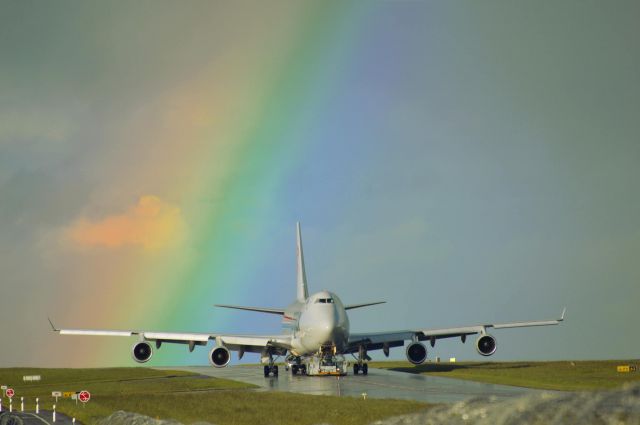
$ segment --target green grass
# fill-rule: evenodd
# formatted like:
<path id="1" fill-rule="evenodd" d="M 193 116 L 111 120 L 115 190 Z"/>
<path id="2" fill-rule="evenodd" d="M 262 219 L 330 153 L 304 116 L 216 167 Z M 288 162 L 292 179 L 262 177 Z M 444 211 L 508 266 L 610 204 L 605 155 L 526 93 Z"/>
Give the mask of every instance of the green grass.
<path id="1" fill-rule="evenodd" d="M 27 409 L 34 410 L 35 397 L 39 397 L 41 409 L 51 409 L 54 400 L 51 396 L 51 391 L 72 391 L 89 390 L 93 397 L 85 407 L 69 399 L 58 399 L 58 410 L 86 424 L 92 424 L 118 410 L 140 413 L 156 418 L 177 420 L 186 424 L 198 421 L 206 421 L 217 424 L 250 425 L 268 424 L 297 425 L 328 423 L 339 425 L 352 425 L 367 424 L 382 418 L 427 409 L 427 404 L 401 400 L 364 400 L 346 397 L 316 396 L 279 392 L 269 392 L 255 391 L 252 385 L 224 379 L 204 377 L 187 372 L 165 371 L 143 368 L 77 369 L 48 369 L 14 368 L 0 370 L 0 383 L 10 385 L 16 392 L 14 399 L 14 408 L 19 405 L 20 396 L 24 396 Z M 43 379 L 40 383 L 22 383 L 22 375 L 41 375 Z M 3 405 L 9 402 L 5 397 Z"/>
<path id="2" fill-rule="evenodd" d="M 587 390 L 606 389 L 618 387 L 628 382 L 640 382 L 640 366 L 640 361 L 622 360 L 607 360 L 605 361 L 562 361 L 540 362 L 471 362 L 449 363 L 431 363 L 415 366 L 405 361 L 376 362 L 370 363 L 370 367 L 383 368 L 398 371 L 436 376 L 464 379 L 488 383 L 509 385 L 533 388 L 556 390 Z M 638 372 L 624 373 L 617 372 L 617 365 L 638 365 Z"/>

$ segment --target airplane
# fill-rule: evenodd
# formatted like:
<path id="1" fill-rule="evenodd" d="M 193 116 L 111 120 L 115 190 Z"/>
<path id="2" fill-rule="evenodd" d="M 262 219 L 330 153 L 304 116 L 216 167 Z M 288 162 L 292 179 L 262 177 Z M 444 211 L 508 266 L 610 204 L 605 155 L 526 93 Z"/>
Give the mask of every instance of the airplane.
<path id="1" fill-rule="evenodd" d="M 352 355 L 355 360 L 353 364 L 353 374 L 368 374 L 369 351 L 382 350 L 387 358 L 391 348 L 404 346 L 408 342 L 405 351 L 408 361 L 415 365 L 422 364 L 427 358 L 427 348 L 423 342 L 428 342 L 433 348 L 437 340 L 458 337 L 464 343 L 469 335 L 479 335 L 474 346 L 481 356 L 491 356 L 496 352 L 497 346 L 496 338 L 488 333 L 488 329 L 498 329 L 558 325 L 564 320 L 566 307 L 559 319 L 522 322 L 487 324 L 438 329 L 417 328 L 375 333 L 351 333 L 347 311 L 386 303 L 382 301 L 345 305 L 335 293 L 325 290 L 309 295 L 305 268 L 300 223 L 296 223 L 297 298 L 287 308 L 267 308 L 217 304 L 217 307 L 257 312 L 281 316 L 283 330 L 281 334 L 267 335 L 244 335 L 221 333 L 196 333 L 162 332 L 138 330 L 105 330 L 59 329 L 49 320 L 52 330 L 62 335 L 136 336 L 140 339 L 132 346 L 132 358 L 139 363 L 146 363 L 153 356 L 152 341 L 158 350 L 163 343 L 186 344 L 191 353 L 196 346 L 205 346 L 214 341 L 208 359 L 212 366 L 220 368 L 228 365 L 231 359 L 231 351 L 236 351 L 240 360 L 245 353 L 260 353 L 265 377 L 278 375 L 278 367 L 275 363 L 279 357 L 285 357 L 285 368 L 302 375 L 345 375 L 350 364 L 344 360 L 344 355 Z"/>

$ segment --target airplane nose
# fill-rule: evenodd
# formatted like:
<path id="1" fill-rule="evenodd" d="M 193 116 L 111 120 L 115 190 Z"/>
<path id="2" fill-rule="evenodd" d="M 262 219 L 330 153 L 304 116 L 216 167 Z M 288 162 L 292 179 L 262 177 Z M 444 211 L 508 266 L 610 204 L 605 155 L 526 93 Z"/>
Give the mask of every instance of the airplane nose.
<path id="1" fill-rule="evenodd" d="M 345 322 L 346 317 L 341 317 L 340 313 L 337 308 L 325 304 L 321 304 L 308 311 L 308 315 L 303 316 L 304 321 L 301 326 L 304 332 L 302 337 L 304 346 L 313 351 L 317 350 L 319 346 L 331 345 L 340 346 L 344 344 L 348 329 L 348 321 Z"/>
<path id="2" fill-rule="evenodd" d="M 336 313 L 325 317 L 321 326 L 320 327 L 320 331 L 318 336 L 325 342 L 334 342 L 339 333 L 339 319 Z"/>

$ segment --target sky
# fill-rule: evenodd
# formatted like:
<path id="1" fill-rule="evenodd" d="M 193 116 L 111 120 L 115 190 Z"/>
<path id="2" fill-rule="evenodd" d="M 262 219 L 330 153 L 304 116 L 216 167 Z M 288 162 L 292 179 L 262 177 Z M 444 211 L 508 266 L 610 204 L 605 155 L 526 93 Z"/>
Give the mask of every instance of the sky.
<path id="1" fill-rule="evenodd" d="M 632 1 L 456 1 L 166 1 L 106 2 L 1 0 L 0 9 L 0 366 L 92 367 L 134 365 L 129 353 L 135 338 L 57 336 L 49 330 L 48 315 L 59 327 L 268 334 L 280 333 L 278 317 L 213 308 L 214 303 L 283 307 L 295 298 L 295 221 L 301 221 L 310 291 L 333 290 L 346 304 L 386 300 L 387 304 L 349 312 L 352 331 L 380 331 L 557 318 L 566 305 L 566 321 L 558 327 L 497 331 L 497 360 L 635 358 L 640 349 L 636 326 L 640 296 L 640 49 L 640 3 Z M 208 348 L 162 345 L 150 365 L 206 364 Z M 471 341 L 439 341 L 428 356 L 481 361 Z M 403 357 L 403 349 L 395 348 L 392 357 Z"/>

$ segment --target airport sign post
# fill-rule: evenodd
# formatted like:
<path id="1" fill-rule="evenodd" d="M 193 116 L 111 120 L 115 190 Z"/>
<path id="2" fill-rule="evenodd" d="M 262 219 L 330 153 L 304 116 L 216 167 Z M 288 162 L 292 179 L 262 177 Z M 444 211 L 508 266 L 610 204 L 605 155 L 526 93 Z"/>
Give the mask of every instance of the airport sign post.
<path id="1" fill-rule="evenodd" d="M 58 398 L 61 397 L 62 397 L 62 392 L 58 391 L 54 391 L 53 393 L 52 391 L 52 397 L 54 397 L 56 401 L 56 403 L 58 402 Z"/>
<path id="2" fill-rule="evenodd" d="M 9 398 L 10 402 L 9 403 L 9 408 L 10 414 L 12 411 L 12 397 L 13 397 L 15 393 L 13 389 L 11 388 L 7 388 L 5 395 Z"/>
<path id="3" fill-rule="evenodd" d="M 39 398 L 36 398 L 36 414 L 39 414 Z"/>
<path id="4" fill-rule="evenodd" d="M 89 401 L 91 397 L 90 393 L 88 391 L 84 390 L 79 393 L 77 398 L 83 403 L 83 405 Z"/>
<path id="5" fill-rule="evenodd" d="M 0 388 L 3 392 L 3 398 L 5 395 L 5 393 L 8 387 L 7 385 L 3 385 L 1 386 L 0 387 Z"/>
<path id="6" fill-rule="evenodd" d="M 621 366 L 617 366 L 617 372 L 622 373 L 626 373 L 635 372 L 636 370 L 636 366 L 634 365 L 619 365 Z"/>
<path id="7" fill-rule="evenodd" d="M 39 375 L 34 375 L 30 376 L 23 376 L 23 381 L 26 382 L 30 382 L 41 381 L 41 376 Z"/>

